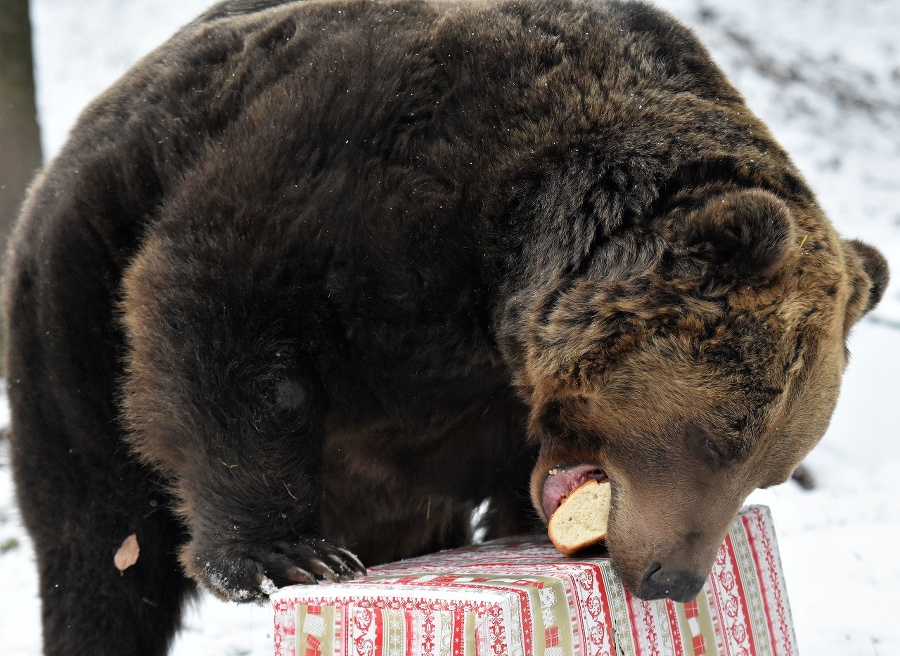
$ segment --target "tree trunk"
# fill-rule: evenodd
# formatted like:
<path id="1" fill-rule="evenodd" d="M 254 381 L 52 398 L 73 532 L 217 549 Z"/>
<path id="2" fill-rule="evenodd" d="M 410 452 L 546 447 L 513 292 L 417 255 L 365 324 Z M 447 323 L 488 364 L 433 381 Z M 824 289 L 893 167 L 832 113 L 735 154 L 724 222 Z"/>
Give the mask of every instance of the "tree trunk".
<path id="1" fill-rule="evenodd" d="M 28 185 L 41 164 L 40 136 L 36 113 L 34 75 L 28 0 L 0 0 L 0 267 L 4 258 L 7 238 L 17 215 Z M 0 344 L 3 337 L 0 333 Z"/>

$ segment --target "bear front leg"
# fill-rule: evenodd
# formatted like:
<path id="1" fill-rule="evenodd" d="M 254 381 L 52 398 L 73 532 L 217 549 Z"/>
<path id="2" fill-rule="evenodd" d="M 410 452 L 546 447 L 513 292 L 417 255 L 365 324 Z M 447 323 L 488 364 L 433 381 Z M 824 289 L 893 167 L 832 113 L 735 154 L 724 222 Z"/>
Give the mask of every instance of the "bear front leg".
<path id="1" fill-rule="evenodd" d="M 253 435 L 250 439 L 242 449 L 216 449 L 212 460 L 204 461 L 202 454 L 193 454 L 193 464 L 178 474 L 177 487 L 185 503 L 182 512 L 190 528 L 191 539 L 181 552 L 180 559 L 186 573 L 221 598 L 236 601 L 258 600 L 287 584 L 346 580 L 365 572 L 363 565 L 351 552 L 320 538 L 322 484 L 317 467 L 308 451 L 302 456 L 252 444 Z M 295 449 L 313 442 L 310 434 L 302 432 L 292 434 Z"/>
<path id="2" fill-rule="evenodd" d="M 148 240 L 127 273 L 124 286 L 123 317 L 129 343 L 123 405 L 133 449 L 162 472 L 178 500 L 176 509 L 191 535 L 179 558 L 187 574 L 220 597 L 236 601 L 260 600 L 280 586 L 324 580 L 344 580 L 365 570 L 353 554 L 321 538 L 322 454 L 326 400 L 323 384 L 314 367 L 316 316 L 312 315 L 314 291 L 273 270 L 279 260 L 252 263 L 212 250 L 236 242 L 221 238 L 204 242 L 211 248 L 202 257 L 186 246 L 187 239 L 175 241 Z"/>

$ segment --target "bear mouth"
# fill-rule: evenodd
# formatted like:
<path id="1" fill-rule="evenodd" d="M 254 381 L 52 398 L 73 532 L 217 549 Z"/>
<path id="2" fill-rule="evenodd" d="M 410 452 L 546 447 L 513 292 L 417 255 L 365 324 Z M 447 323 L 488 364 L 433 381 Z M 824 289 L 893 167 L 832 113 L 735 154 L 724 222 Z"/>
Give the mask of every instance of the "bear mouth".
<path id="1" fill-rule="evenodd" d="M 561 464 L 550 468 L 545 476 L 542 486 L 541 498 L 542 508 L 547 520 L 553 514 L 565 498 L 574 490 L 590 479 L 600 482 L 608 481 L 608 477 L 604 469 L 596 464 L 578 463 L 580 464 Z"/>

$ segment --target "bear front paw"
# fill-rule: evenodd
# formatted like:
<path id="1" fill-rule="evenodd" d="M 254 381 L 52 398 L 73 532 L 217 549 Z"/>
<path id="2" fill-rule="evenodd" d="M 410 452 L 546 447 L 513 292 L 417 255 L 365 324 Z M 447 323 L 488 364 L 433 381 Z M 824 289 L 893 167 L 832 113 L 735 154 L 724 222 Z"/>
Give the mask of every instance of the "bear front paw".
<path id="1" fill-rule="evenodd" d="M 337 582 L 345 581 L 366 573 L 365 567 L 354 554 L 321 538 L 303 537 L 293 541 L 277 541 L 260 546 L 199 547 L 195 541 L 186 547 L 182 560 L 189 576 L 223 600 L 239 602 L 264 601 L 280 587 L 295 584 L 313 584 L 323 581 Z"/>

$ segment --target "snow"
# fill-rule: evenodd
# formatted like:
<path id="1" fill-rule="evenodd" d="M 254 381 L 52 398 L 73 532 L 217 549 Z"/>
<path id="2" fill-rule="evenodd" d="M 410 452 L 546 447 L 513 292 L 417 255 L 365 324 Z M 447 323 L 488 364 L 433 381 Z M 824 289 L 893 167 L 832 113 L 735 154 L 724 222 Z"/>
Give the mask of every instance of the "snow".
<path id="1" fill-rule="evenodd" d="M 851 341 L 852 361 L 845 378 L 844 391 L 827 435 L 808 461 L 820 485 L 810 493 L 790 484 L 752 494 L 750 501 L 770 505 L 775 519 L 801 653 L 819 656 L 860 656 L 900 654 L 900 624 L 896 620 L 896 592 L 900 587 L 900 561 L 894 556 L 900 537 L 900 450 L 896 445 L 900 416 L 896 379 L 900 366 L 900 42 L 895 38 L 900 21 L 900 0 L 759 0 L 737 3 L 726 0 L 668 0 L 659 3 L 695 27 L 711 51 L 789 152 L 818 193 L 822 204 L 844 237 L 866 239 L 886 253 L 896 274 L 881 306 L 855 329 Z M 57 0 L 32 0 L 43 146 L 48 158 L 58 150 L 81 108 L 139 58 L 207 7 L 203 0 L 94 0 L 89 4 Z M 5 440 L 0 442 L 0 654 L 31 656 L 40 652 L 40 627 L 33 554 L 16 509 Z M 271 655 L 271 611 L 267 607 L 226 604 L 206 596 L 190 613 L 173 654 Z M 9 420 L 4 399 L 0 399 L 0 426 Z"/>

